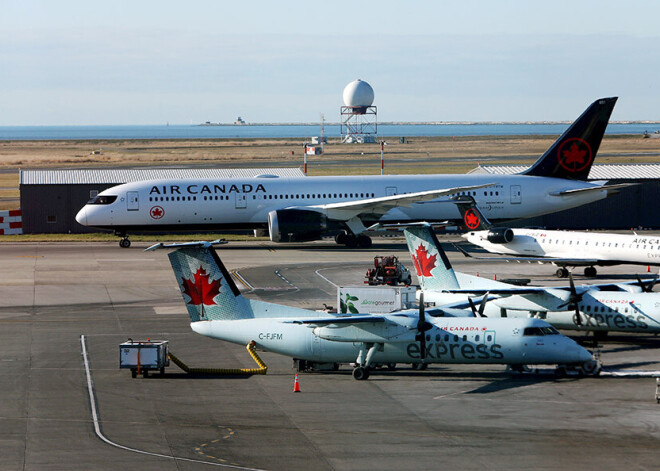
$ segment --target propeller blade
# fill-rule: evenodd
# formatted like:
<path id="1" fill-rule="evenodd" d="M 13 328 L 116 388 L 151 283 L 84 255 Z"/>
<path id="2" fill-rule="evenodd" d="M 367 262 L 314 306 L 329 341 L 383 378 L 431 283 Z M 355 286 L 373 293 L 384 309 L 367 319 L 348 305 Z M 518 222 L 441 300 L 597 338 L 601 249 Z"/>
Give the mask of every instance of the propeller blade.
<path id="1" fill-rule="evenodd" d="M 576 325 L 581 326 L 582 324 L 581 315 L 580 313 L 577 305 L 575 305 L 576 321 Z"/>
<path id="2" fill-rule="evenodd" d="M 476 306 L 475 306 L 473 301 L 472 298 L 468 297 L 468 302 L 473 313 L 474 317 L 478 317 Z"/>
<path id="3" fill-rule="evenodd" d="M 478 313 L 480 317 L 486 317 L 484 314 L 485 307 L 488 300 L 489 292 L 486 292 L 480 304 L 479 308 Z"/>
<path id="4" fill-rule="evenodd" d="M 649 285 L 648 292 L 653 292 L 653 289 L 658 280 L 658 276 L 657 273 L 651 281 Z"/>
<path id="5" fill-rule="evenodd" d="M 648 283 L 644 283 L 641 278 L 637 274 L 636 276 L 637 280 L 642 292 L 652 292 L 654 287 L 657 282 L 658 278 L 658 274 L 651 280 Z"/>
<path id="6" fill-rule="evenodd" d="M 577 293 L 575 288 L 574 281 L 572 276 L 572 272 L 569 272 L 569 280 L 571 296 L 577 296 Z"/>

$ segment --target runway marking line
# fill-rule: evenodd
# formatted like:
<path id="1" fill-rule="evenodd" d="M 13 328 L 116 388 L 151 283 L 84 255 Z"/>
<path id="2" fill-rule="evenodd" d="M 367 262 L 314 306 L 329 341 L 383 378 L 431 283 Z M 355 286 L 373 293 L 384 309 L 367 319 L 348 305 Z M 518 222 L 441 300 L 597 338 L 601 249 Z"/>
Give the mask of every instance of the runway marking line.
<path id="1" fill-rule="evenodd" d="M 100 419 L 97 406 L 95 391 L 90 369 L 85 335 L 80 335 L 81 350 L 81 354 L 83 358 L 83 364 L 86 377 L 86 381 L 91 412 L 95 433 L 98 438 L 109 445 L 128 451 L 140 454 L 173 460 L 204 464 L 212 466 L 251 471 L 265 471 L 261 469 L 246 467 L 235 464 L 231 464 L 212 462 L 194 459 L 161 454 L 142 450 L 125 446 L 112 441 L 105 436 L 101 430 Z"/>

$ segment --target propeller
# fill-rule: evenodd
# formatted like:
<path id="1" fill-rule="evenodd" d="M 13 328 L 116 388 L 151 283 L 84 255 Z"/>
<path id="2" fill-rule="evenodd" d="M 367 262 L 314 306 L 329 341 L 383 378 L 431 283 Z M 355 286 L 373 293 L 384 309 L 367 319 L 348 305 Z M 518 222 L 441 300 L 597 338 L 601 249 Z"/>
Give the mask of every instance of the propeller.
<path id="1" fill-rule="evenodd" d="M 637 280 L 642 292 L 652 292 L 655 285 L 658 280 L 658 275 L 657 275 L 647 283 L 644 283 L 639 276 L 640 275 L 636 275 Z"/>
<path id="2" fill-rule="evenodd" d="M 489 293 L 487 292 L 486 292 L 482 299 L 482 300 L 479 306 L 479 309 L 477 310 L 472 298 L 468 297 L 468 301 L 472 311 L 475 317 L 486 317 L 484 313 L 485 307 L 488 300 Z"/>
<path id="3" fill-rule="evenodd" d="M 581 326 L 582 324 L 581 315 L 580 315 L 578 303 L 582 300 L 583 294 L 578 294 L 576 291 L 571 271 L 569 273 L 569 282 L 570 294 L 567 302 L 563 303 L 556 307 L 561 308 L 566 306 L 570 309 L 574 309 L 576 314 L 576 325 Z"/>
<path id="4" fill-rule="evenodd" d="M 425 360 L 427 355 L 426 341 L 426 337 L 425 332 L 433 327 L 433 325 L 426 321 L 425 314 L 424 297 L 422 292 L 419 299 L 419 317 L 417 325 L 417 330 L 418 332 L 414 339 L 420 342 L 420 356 L 422 360 Z"/>

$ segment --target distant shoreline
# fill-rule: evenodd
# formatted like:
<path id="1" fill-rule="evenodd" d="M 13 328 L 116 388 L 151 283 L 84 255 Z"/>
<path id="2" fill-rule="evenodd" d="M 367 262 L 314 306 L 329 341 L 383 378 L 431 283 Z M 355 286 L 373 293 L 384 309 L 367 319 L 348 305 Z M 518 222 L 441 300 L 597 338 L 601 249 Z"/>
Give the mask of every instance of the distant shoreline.
<path id="1" fill-rule="evenodd" d="M 390 122 L 378 122 L 377 125 L 394 126 L 398 126 L 402 125 L 409 126 L 418 126 L 431 125 L 435 126 L 454 125 L 480 126 L 481 125 L 569 125 L 574 121 L 480 121 L 476 122 L 466 121 L 440 121 L 418 122 Z M 306 122 L 260 123 L 258 122 L 252 123 L 247 122 L 242 124 L 228 123 L 206 123 L 194 124 L 190 126 L 223 126 L 238 127 L 261 126 L 320 126 L 320 122 Z M 649 125 L 660 124 L 660 121 L 636 120 L 622 121 L 610 121 L 609 124 L 620 124 L 625 125 L 630 124 Z M 324 126 L 339 126 L 343 123 L 337 122 L 325 122 Z"/>

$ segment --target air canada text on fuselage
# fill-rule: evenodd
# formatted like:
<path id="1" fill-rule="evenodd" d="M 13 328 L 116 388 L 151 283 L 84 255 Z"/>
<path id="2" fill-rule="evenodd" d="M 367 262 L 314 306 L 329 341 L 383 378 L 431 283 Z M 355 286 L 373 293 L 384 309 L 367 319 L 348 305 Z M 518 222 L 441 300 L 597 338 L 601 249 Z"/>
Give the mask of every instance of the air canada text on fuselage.
<path id="1" fill-rule="evenodd" d="M 192 195 L 203 194 L 249 193 L 267 192 L 263 184 L 254 185 L 250 184 L 233 184 L 229 185 L 225 184 L 201 185 L 197 184 L 185 185 L 187 186 L 173 185 L 156 185 L 152 186 L 149 195 L 177 195 L 188 194 Z"/>

